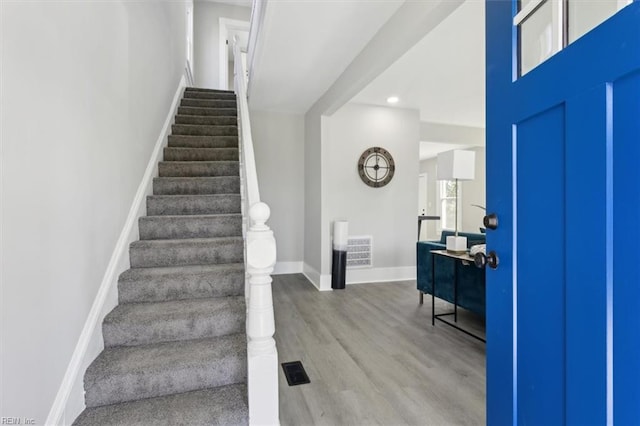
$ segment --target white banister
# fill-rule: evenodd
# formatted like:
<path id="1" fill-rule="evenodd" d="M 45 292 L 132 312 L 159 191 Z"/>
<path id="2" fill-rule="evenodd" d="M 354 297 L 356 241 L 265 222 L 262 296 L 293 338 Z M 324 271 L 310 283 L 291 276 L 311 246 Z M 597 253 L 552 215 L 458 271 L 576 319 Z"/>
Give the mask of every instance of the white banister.
<path id="1" fill-rule="evenodd" d="M 270 215 L 270 207 L 260 201 L 258 182 L 248 109 L 246 69 L 241 57 L 240 48 L 234 36 L 234 78 L 238 107 L 240 150 L 240 164 L 242 207 L 244 223 L 243 230 L 245 245 L 245 296 L 247 303 L 247 332 L 249 425 L 279 425 L 278 368 L 278 356 L 274 337 L 275 327 L 271 281 L 271 276 L 276 260 L 276 243 L 273 233 L 266 223 Z"/>
<path id="2" fill-rule="evenodd" d="M 251 16 L 250 20 L 251 22 L 247 47 L 247 56 L 248 78 L 251 83 L 251 73 L 253 70 L 256 51 L 260 49 L 260 42 L 262 41 L 262 37 L 260 37 L 262 26 L 265 16 L 266 6 L 267 0 L 253 0 Z M 248 82 L 247 89 L 247 96 L 250 96 L 251 92 L 251 84 Z"/>

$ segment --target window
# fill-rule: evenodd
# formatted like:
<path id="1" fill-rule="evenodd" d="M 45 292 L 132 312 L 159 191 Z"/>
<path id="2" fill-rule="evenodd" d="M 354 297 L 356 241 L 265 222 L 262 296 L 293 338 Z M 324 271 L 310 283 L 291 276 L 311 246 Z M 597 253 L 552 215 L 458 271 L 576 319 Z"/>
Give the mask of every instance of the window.
<path id="1" fill-rule="evenodd" d="M 630 3 L 630 0 L 519 0 L 519 10 L 513 20 L 513 24 L 518 27 L 519 59 L 519 75 L 522 76 L 571 43 Z"/>
<path id="2" fill-rule="evenodd" d="M 442 229 L 451 230 L 455 230 L 456 226 L 456 185 L 455 181 L 439 181 L 439 195 L 440 217 L 441 215 L 440 225 Z M 458 185 L 458 207 L 461 205 L 461 185 Z M 458 218 L 459 219 L 461 215 L 460 208 L 458 208 Z"/>

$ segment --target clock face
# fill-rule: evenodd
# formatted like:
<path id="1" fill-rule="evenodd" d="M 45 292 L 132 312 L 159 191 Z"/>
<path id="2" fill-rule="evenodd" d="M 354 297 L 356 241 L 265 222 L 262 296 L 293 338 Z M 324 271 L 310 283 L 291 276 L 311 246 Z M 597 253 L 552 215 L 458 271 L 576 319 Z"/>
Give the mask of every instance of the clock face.
<path id="1" fill-rule="evenodd" d="M 372 187 L 380 187 L 384 186 L 390 182 L 395 172 L 395 163 L 390 153 L 384 149 L 379 147 L 373 147 L 364 151 L 360 157 L 358 163 L 358 171 L 361 178 L 366 184 Z"/>

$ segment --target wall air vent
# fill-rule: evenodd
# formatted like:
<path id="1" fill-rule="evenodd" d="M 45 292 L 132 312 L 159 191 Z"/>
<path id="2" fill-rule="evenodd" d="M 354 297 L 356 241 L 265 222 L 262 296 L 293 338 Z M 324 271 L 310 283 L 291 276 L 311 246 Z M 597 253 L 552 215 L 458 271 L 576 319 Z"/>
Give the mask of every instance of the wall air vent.
<path id="1" fill-rule="evenodd" d="M 372 256 L 372 236 L 351 236 L 348 238 L 347 255 L 347 261 L 346 266 L 348 269 L 373 267 Z"/>

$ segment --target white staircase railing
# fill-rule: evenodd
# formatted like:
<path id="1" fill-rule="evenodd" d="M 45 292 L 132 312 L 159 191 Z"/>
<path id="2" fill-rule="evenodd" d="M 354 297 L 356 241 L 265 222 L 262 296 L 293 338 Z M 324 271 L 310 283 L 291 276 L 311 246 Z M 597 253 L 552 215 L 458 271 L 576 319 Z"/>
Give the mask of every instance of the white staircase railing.
<path id="1" fill-rule="evenodd" d="M 270 214 L 270 208 L 260 200 L 247 98 L 247 72 L 238 43 L 234 36 L 234 81 L 238 107 L 240 150 L 240 167 L 243 223 L 243 232 L 245 244 L 245 295 L 247 303 L 248 386 L 249 420 L 250 425 L 279 425 L 278 368 L 278 357 L 274 336 L 275 328 L 271 281 L 271 276 L 276 260 L 276 243 L 273 233 L 266 224 Z"/>

